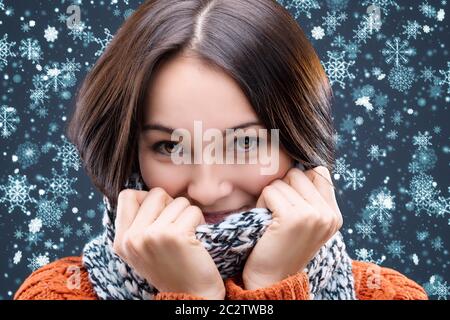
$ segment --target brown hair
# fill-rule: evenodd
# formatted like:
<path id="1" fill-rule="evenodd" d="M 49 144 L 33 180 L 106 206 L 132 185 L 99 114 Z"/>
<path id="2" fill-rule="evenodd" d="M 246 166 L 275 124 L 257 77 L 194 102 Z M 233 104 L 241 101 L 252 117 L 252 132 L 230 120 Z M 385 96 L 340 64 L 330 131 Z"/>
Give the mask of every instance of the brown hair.
<path id="1" fill-rule="evenodd" d="M 322 164 L 330 169 L 334 160 L 334 142 L 330 103 L 332 93 L 327 76 L 314 49 L 298 24 L 284 7 L 273 0 L 149 0 L 142 4 L 124 23 L 86 77 L 78 93 L 76 107 L 68 128 L 68 136 L 79 152 L 87 173 L 95 185 L 108 199 L 114 208 L 117 197 L 129 175 L 138 168 L 138 137 L 141 125 L 142 107 L 145 103 L 147 89 L 154 70 L 168 57 L 183 51 L 191 52 L 208 64 L 220 68 L 233 77 L 245 94 L 262 122 L 268 129 L 277 128 L 280 134 L 280 143 L 291 157 L 301 162 L 308 168 Z"/>

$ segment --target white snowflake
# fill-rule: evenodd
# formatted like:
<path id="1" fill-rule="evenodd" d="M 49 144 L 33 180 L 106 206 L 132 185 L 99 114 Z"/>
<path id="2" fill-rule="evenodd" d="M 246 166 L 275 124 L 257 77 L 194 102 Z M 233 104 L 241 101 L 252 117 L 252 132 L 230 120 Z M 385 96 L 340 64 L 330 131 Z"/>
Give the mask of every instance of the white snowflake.
<path id="1" fill-rule="evenodd" d="M 439 73 L 443 75 L 444 77 L 445 78 L 438 83 L 440 84 L 447 84 L 447 93 L 450 94 L 450 62 L 447 62 L 447 70 L 439 70 Z"/>
<path id="2" fill-rule="evenodd" d="M 105 28 L 104 27 L 104 32 L 106 36 L 104 39 L 98 38 L 97 37 L 94 39 L 96 43 L 100 44 L 101 48 L 95 52 L 94 56 L 100 56 L 107 46 L 111 41 L 113 39 L 113 35 L 110 33 L 109 29 Z"/>
<path id="3" fill-rule="evenodd" d="M 15 57 L 16 55 L 15 53 L 11 51 L 11 48 L 17 43 L 15 42 L 7 42 L 8 34 L 5 34 L 1 40 L 0 38 L 0 70 L 4 70 L 3 69 L 7 64 L 7 58 L 10 57 Z"/>
<path id="4" fill-rule="evenodd" d="M 323 38 L 325 34 L 323 28 L 319 26 L 317 26 L 312 29 L 312 35 L 314 39 L 318 40 Z"/>
<path id="5" fill-rule="evenodd" d="M 24 175 L 20 175 L 16 176 L 8 175 L 8 184 L 4 185 L 0 185 L 0 190 L 4 190 L 4 196 L 0 198 L 1 203 L 9 202 L 8 212 L 11 213 L 16 207 L 20 208 L 23 212 L 27 212 L 26 204 L 30 203 L 34 203 L 35 201 L 30 195 L 30 191 L 35 189 L 37 187 L 34 185 L 29 185 L 27 181 L 27 177 Z"/>
<path id="6" fill-rule="evenodd" d="M 54 42 L 58 37 L 58 32 L 55 27 L 49 25 L 45 31 L 44 35 L 45 39 L 49 42 Z"/>
<path id="7" fill-rule="evenodd" d="M 20 250 L 16 252 L 14 256 L 13 261 L 14 264 L 18 264 L 21 260 L 22 256 L 22 252 Z"/>
<path id="8" fill-rule="evenodd" d="M 348 182 L 344 185 L 345 190 L 346 189 L 350 187 L 354 190 L 355 190 L 362 187 L 366 179 L 364 175 L 362 170 L 354 169 L 350 169 L 352 170 L 347 170 L 344 176 L 344 181 Z"/>
<path id="9" fill-rule="evenodd" d="M 407 35 L 407 39 L 412 38 L 416 39 L 417 35 L 421 34 L 421 30 L 420 32 L 421 27 L 419 23 L 415 20 L 412 21 L 408 20 L 405 26 L 404 24 L 403 27 L 404 29 L 403 34 Z"/>
<path id="10" fill-rule="evenodd" d="M 409 45 L 408 41 L 405 40 L 401 41 L 399 37 L 395 37 L 392 41 L 390 39 L 386 41 L 386 48 L 382 49 L 382 55 L 386 57 L 385 62 L 390 63 L 394 62 L 396 67 L 401 63 L 405 63 L 409 62 L 408 56 L 409 57 L 416 55 L 416 51 L 414 48 L 408 47 Z"/>
<path id="11" fill-rule="evenodd" d="M 21 41 L 19 46 L 20 56 L 25 58 L 34 63 L 36 63 L 40 60 L 42 59 L 42 51 L 40 46 L 38 40 L 30 38 L 28 38 Z"/>
<path id="12" fill-rule="evenodd" d="M 371 111 L 373 110 L 373 106 L 371 102 L 370 101 L 370 97 L 368 96 L 365 96 L 358 98 L 355 102 L 356 105 L 360 105 L 365 107 L 367 111 Z"/>
<path id="13" fill-rule="evenodd" d="M 19 117 L 17 115 L 17 111 L 15 108 L 6 106 L 7 105 L 2 105 L 0 108 L 0 134 L 3 138 L 7 138 L 12 135 L 11 134 L 15 132 L 17 128 L 16 126 L 20 121 Z"/>
<path id="14" fill-rule="evenodd" d="M 36 218 L 31 220 L 28 226 L 29 228 L 30 233 L 36 233 L 40 231 L 42 227 L 42 220 L 40 218 Z"/>
<path id="15" fill-rule="evenodd" d="M 445 13 L 444 9 L 440 9 L 437 13 L 436 18 L 439 21 L 443 21 L 445 17 Z"/>
<path id="16" fill-rule="evenodd" d="M 353 65 L 356 61 L 350 61 L 348 62 L 344 60 L 345 55 L 345 51 L 338 52 L 334 51 L 326 51 L 329 58 L 327 62 L 322 63 L 328 76 L 330 80 L 331 86 L 334 83 L 338 83 L 344 90 L 345 84 L 344 80 L 349 79 L 353 79 L 356 77 L 348 71 L 349 67 Z"/>
<path id="17" fill-rule="evenodd" d="M 426 131 L 422 134 L 419 130 L 418 135 L 413 137 L 413 145 L 418 146 L 418 149 L 425 149 L 432 144 L 430 141 L 432 137 L 433 136 L 429 136 L 429 132 L 427 131 Z"/>

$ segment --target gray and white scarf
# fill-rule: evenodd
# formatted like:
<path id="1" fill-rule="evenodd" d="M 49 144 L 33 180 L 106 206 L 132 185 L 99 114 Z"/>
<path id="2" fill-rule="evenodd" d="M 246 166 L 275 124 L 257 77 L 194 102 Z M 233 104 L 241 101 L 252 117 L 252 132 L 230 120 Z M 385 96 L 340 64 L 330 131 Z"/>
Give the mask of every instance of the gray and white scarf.
<path id="1" fill-rule="evenodd" d="M 153 300 L 158 290 L 137 274 L 127 263 L 114 253 L 113 248 L 115 229 L 110 217 L 116 217 L 107 199 L 104 195 L 105 212 L 103 219 L 104 232 L 84 246 L 82 260 L 94 289 L 100 299 L 142 299 Z M 271 221 L 271 211 L 265 208 L 255 208 L 227 216 L 224 221 L 214 224 L 206 224 L 197 226 L 196 235 L 210 254 L 214 261 L 223 279 L 232 277 L 242 272 L 247 258 Z M 351 260 L 346 251 L 341 232 L 337 232 L 328 242 L 324 244 L 304 270 L 308 274 L 310 293 L 310 299 L 319 300 L 349 300 L 356 299 L 352 269 Z M 139 174 L 133 174 L 127 181 L 124 187 L 142 190 L 144 185 Z"/>

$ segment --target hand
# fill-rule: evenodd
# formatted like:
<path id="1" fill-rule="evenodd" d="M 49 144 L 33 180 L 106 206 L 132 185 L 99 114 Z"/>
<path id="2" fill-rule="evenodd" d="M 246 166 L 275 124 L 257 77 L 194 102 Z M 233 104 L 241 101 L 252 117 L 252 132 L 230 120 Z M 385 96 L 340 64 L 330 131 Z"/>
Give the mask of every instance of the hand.
<path id="1" fill-rule="evenodd" d="M 297 168 L 291 168 L 282 179 L 276 179 L 264 188 L 257 202 L 257 207 L 266 207 L 272 211 L 272 221 L 249 255 L 244 268 L 242 278 L 246 289 L 251 290 L 269 286 L 303 270 L 318 251 L 342 226 L 342 216 L 338 207 L 332 185 L 330 173 L 325 167 L 320 166 L 304 172 Z"/>
<path id="2" fill-rule="evenodd" d="M 144 278 L 161 292 L 183 292 L 210 299 L 225 299 L 224 283 L 213 259 L 195 235 L 195 229 L 197 225 L 206 223 L 199 207 L 190 205 L 189 201 L 184 197 L 172 198 L 162 188 L 156 187 L 147 192 L 130 189 L 121 190 L 118 198 L 117 215 L 115 222 L 116 230 L 113 249 L 120 257 L 136 270 L 138 274 Z"/>

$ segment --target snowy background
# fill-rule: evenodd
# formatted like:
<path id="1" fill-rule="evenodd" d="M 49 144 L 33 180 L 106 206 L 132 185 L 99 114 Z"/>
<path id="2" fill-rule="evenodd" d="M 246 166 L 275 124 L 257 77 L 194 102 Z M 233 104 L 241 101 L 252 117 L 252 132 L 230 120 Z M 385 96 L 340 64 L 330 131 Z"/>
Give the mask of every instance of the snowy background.
<path id="1" fill-rule="evenodd" d="M 448 132 L 450 95 L 449 8 L 447 1 L 341 0 L 278 0 L 296 19 L 316 48 L 331 81 L 335 98 L 333 102 L 338 152 L 333 174 L 338 188 L 338 201 L 344 217 L 343 232 L 351 258 L 374 262 L 397 270 L 423 285 L 432 299 L 448 299 L 450 278 L 448 249 L 450 225 L 449 168 L 450 141 Z M 103 207 L 100 194 L 93 186 L 83 170 L 75 149 L 65 138 L 64 130 L 73 106 L 76 89 L 122 23 L 143 1 L 124 0 L 32 1 L 0 0 L 0 130 L 1 152 L 0 197 L 0 230 L 2 246 L 0 264 L 0 299 L 10 299 L 21 283 L 32 271 L 49 262 L 65 256 L 80 255 L 83 244 L 100 232 Z M 67 20 L 79 9 L 80 21 L 70 25 Z"/>

